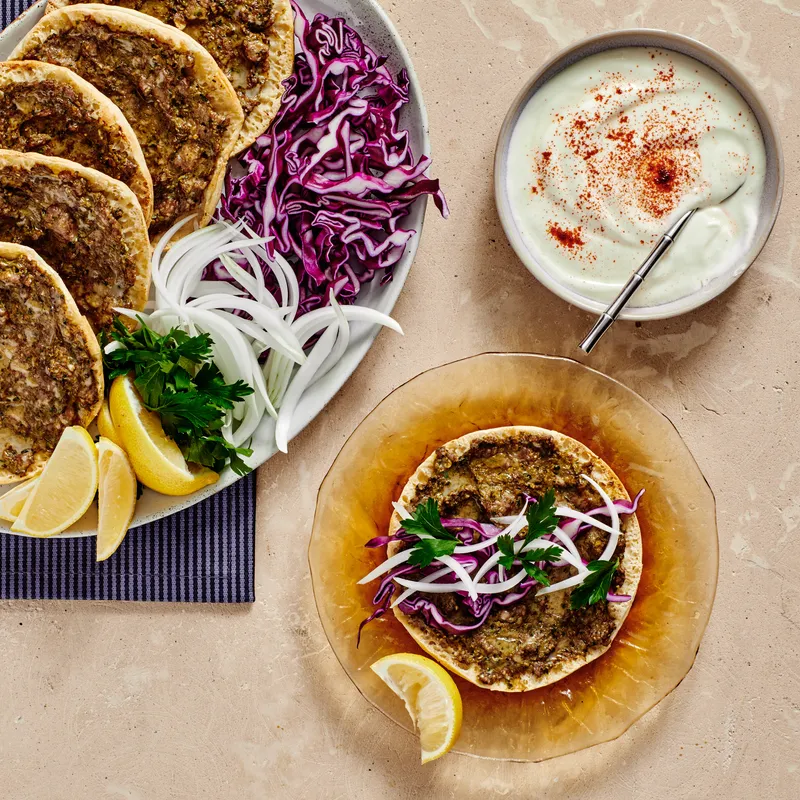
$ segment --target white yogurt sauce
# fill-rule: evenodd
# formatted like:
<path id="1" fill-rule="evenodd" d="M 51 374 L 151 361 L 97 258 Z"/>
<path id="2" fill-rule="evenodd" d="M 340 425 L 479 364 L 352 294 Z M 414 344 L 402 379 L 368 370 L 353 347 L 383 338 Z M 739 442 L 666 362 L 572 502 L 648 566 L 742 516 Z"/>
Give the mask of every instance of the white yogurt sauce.
<path id="1" fill-rule="evenodd" d="M 680 215 L 694 206 L 702 206 L 630 303 L 639 307 L 666 303 L 690 295 L 715 278 L 730 271 L 754 237 L 766 166 L 765 148 L 757 119 L 738 91 L 708 66 L 678 52 L 631 46 L 602 52 L 569 66 L 536 92 L 522 111 L 511 138 L 507 170 L 509 197 L 516 225 L 528 248 L 554 280 L 584 297 L 610 303 L 659 238 Z M 743 185 L 735 195 L 724 200 L 743 180 Z"/>

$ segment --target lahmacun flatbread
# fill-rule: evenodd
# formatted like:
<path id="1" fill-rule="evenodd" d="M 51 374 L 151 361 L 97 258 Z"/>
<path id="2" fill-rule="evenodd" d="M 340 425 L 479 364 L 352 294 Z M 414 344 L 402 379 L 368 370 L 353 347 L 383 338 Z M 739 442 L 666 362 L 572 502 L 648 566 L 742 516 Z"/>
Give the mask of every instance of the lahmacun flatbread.
<path id="1" fill-rule="evenodd" d="M 418 644 L 444 666 L 478 686 L 504 692 L 527 691 L 553 683 L 606 653 L 629 611 L 642 571 L 641 533 L 635 514 L 628 514 L 621 521 L 621 537 L 615 553 L 621 561 L 614 593 L 629 595 L 632 601 L 617 603 L 601 601 L 585 608 L 571 609 L 569 588 L 539 597 L 533 591 L 512 605 L 495 607 L 477 630 L 452 634 L 427 622 L 423 613 L 405 614 L 395 606 L 395 615 Z M 430 498 L 435 500 L 443 517 L 481 519 L 517 514 L 526 495 L 541 497 L 549 488 L 554 490 L 557 503 L 585 512 L 603 505 L 600 496 L 580 475 L 592 477 L 613 500 L 631 501 L 625 487 L 607 464 L 581 443 L 559 432 L 528 426 L 512 426 L 469 433 L 440 447 L 422 463 L 404 487 L 399 502 L 410 512 Z M 593 528 L 574 540 L 585 561 L 598 558 L 608 540 L 608 534 Z M 437 604 L 439 612 L 457 622 L 463 613 L 455 593 L 425 595 Z M 570 574 L 567 566 L 552 570 L 552 584 Z M 401 526 L 400 516 L 394 512 L 388 534 L 395 535 Z M 386 553 L 391 557 L 407 545 L 401 541 L 391 542 Z"/>
<path id="2" fill-rule="evenodd" d="M 204 226 L 211 217 L 221 193 L 226 166 L 240 134 L 244 115 L 235 91 L 208 51 L 186 34 L 144 13 L 100 4 L 79 4 L 52 11 L 44 16 L 12 53 L 11 59 L 33 59 L 65 66 L 87 80 L 119 107 L 136 134 L 153 181 L 154 205 L 149 231 L 153 243 L 179 221 L 193 215 L 197 226 Z M 188 234 L 193 226 L 185 225 L 175 238 Z"/>
<path id="3" fill-rule="evenodd" d="M 155 3 L 150 0 L 104 0 L 105 3 L 149 14 L 189 35 L 209 51 L 232 84 L 244 111 L 244 123 L 235 148 L 235 153 L 252 144 L 268 127 L 277 113 L 284 90 L 283 83 L 292 73 L 294 53 L 294 18 L 290 0 L 167 0 Z M 49 0 L 46 12 L 72 4 L 71 0 Z"/>
<path id="4" fill-rule="evenodd" d="M 98 412 L 103 396 L 103 373 L 100 346 L 87 321 L 81 314 L 63 281 L 31 248 L 0 241 L 0 484 L 12 483 L 35 476 L 41 470 L 58 442 L 64 429 L 73 425 L 87 426 Z"/>
<path id="5" fill-rule="evenodd" d="M 97 170 L 128 185 L 137 197 L 147 222 L 151 219 L 153 203 L 152 180 L 136 135 L 120 110 L 92 85 L 70 70 L 60 66 L 36 61 L 0 61 L 0 148 L 60 157 Z"/>
<path id="6" fill-rule="evenodd" d="M 146 225 L 140 204 L 131 189 L 123 183 L 95 170 L 65 159 L 0 149 L 0 240 L 30 246 L 61 276 L 80 310 L 87 318 L 95 331 L 109 329 L 116 315 L 114 307 L 123 307 L 141 311 L 146 303 L 150 282 L 150 251 Z"/>

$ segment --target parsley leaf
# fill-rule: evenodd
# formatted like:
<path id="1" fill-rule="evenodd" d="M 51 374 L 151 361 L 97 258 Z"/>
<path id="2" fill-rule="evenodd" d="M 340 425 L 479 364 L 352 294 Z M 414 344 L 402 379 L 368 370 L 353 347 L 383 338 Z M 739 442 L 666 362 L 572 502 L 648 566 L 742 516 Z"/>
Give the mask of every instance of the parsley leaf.
<path id="1" fill-rule="evenodd" d="M 134 384 L 146 409 L 159 413 L 165 433 L 177 443 L 187 461 L 207 466 L 218 472 L 228 464 L 236 474 L 243 475 L 251 471 L 242 458 L 252 454 L 252 450 L 234 447 L 218 433 L 224 422 L 226 412 L 254 391 L 242 380 L 228 385 L 217 366 L 211 361 L 213 341 L 207 333 L 194 336 L 175 328 L 162 336 L 151 329 L 139 318 L 140 327 L 132 331 L 117 318 L 114 323 L 110 336 L 122 346 L 105 353 L 108 336 L 103 332 L 100 337 L 107 386 L 118 376 L 133 373 Z"/>
<path id="2" fill-rule="evenodd" d="M 501 535 L 497 542 L 501 555 L 499 562 L 505 569 L 511 570 L 515 561 L 519 560 L 526 573 L 544 586 L 550 586 L 550 581 L 546 572 L 538 566 L 538 562 L 553 562 L 561 559 L 561 549 L 555 546 L 544 548 L 537 548 L 525 552 L 515 553 L 512 538 L 508 535 Z"/>
<path id="3" fill-rule="evenodd" d="M 446 529 L 442 525 L 437 503 L 434 499 L 430 498 L 418 506 L 410 517 L 402 520 L 402 527 L 406 532 L 426 536 L 415 543 L 409 562 L 415 566 L 425 567 L 430 565 L 436 558 L 447 555 L 451 555 L 460 541 L 457 536 Z"/>
<path id="4" fill-rule="evenodd" d="M 517 556 L 514 550 L 513 538 L 509 535 L 502 535 L 498 537 L 497 546 L 501 554 L 498 562 L 506 569 L 511 569 Z"/>
<path id="5" fill-rule="evenodd" d="M 540 497 L 536 503 L 529 503 L 526 513 L 528 528 L 525 540 L 526 544 L 541 536 L 551 533 L 558 526 L 558 519 L 555 513 L 556 507 L 554 490 L 550 488 Z"/>
<path id="6" fill-rule="evenodd" d="M 437 558 L 442 556 L 451 555 L 454 551 L 457 544 L 457 540 L 429 539 L 422 539 L 415 545 L 408 562 L 409 564 L 422 567 L 427 567 Z"/>
<path id="7" fill-rule="evenodd" d="M 436 539 L 442 539 L 458 541 L 458 537 L 443 527 L 437 504 L 433 497 L 418 505 L 411 517 L 402 520 L 402 526 L 407 532 L 417 534 L 421 533 L 430 535 Z"/>
<path id="8" fill-rule="evenodd" d="M 590 572 L 585 578 L 583 583 L 573 589 L 570 600 L 570 606 L 573 610 L 594 604 L 605 599 L 610 589 L 613 577 L 619 565 L 619 559 L 613 561 L 605 560 L 596 560 L 589 563 L 587 567 Z"/>

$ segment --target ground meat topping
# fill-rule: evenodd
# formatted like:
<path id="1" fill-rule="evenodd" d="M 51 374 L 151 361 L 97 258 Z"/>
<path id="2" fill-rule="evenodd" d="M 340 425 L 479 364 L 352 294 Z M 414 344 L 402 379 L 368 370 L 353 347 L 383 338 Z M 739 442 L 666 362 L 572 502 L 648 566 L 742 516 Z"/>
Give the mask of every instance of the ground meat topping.
<path id="1" fill-rule="evenodd" d="M 475 631 L 453 634 L 428 625 L 420 612 L 412 616 L 414 624 L 424 630 L 433 642 L 447 650 L 459 666 L 466 669 L 476 665 L 480 667 L 480 680 L 485 684 L 506 683 L 512 686 L 524 675 L 542 676 L 563 662 L 584 656 L 593 646 L 608 645 L 616 630 L 606 602 L 575 610 L 570 609 L 570 589 L 537 598 L 534 591 L 512 606 L 494 608 L 483 625 Z M 523 433 L 513 440 L 496 443 L 488 440 L 478 441 L 457 461 L 452 461 L 444 449 L 439 451 L 432 477 L 419 488 L 409 511 L 428 498 L 436 499 L 443 516 L 471 518 L 486 522 L 492 517 L 519 513 L 526 494 L 538 497 L 550 486 L 555 490 L 557 502 L 585 512 L 603 504 L 592 488 L 580 478 L 581 472 L 591 472 L 591 464 L 583 465 L 563 456 L 551 438 Z M 454 623 L 471 623 L 475 620 L 456 594 L 430 594 L 429 599 Z M 583 558 L 588 561 L 598 558 L 607 543 L 608 533 L 591 529 L 576 539 L 576 545 Z M 571 575 L 569 567 L 549 567 L 547 571 L 552 584 Z M 622 534 L 614 558 L 624 555 L 624 533 L 628 523 L 622 518 Z M 618 587 L 625 579 L 620 569 L 615 576 L 613 586 Z M 457 475 L 458 490 L 452 492 L 451 479 Z"/>
<path id="2" fill-rule="evenodd" d="M 70 86 L 51 80 L 43 80 L 36 83 L 11 83 L 0 87 L 0 147 L 25 152 L 35 152 L 50 156 L 61 157 L 98 170 L 129 185 L 138 167 L 126 148 L 120 147 L 107 126 L 100 123 L 81 95 Z"/>
<path id="3" fill-rule="evenodd" d="M 154 208 L 150 231 L 152 236 L 161 234 L 183 215 L 201 207 L 204 194 L 216 167 L 218 158 L 230 121 L 215 111 L 195 75 L 193 55 L 166 47 L 155 37 L 114 30 L 90 19 L 83 19 L 80 25 L 49 37 L 41 44 L 26 52 L 26 57 L 58 64 L 70 68 L 94 85 L 118 106 L 133 128 L 142 147 L 154 183 Z"/>
<path id="4" fill-rule="evenodd" d="M 127 293 L 134 284 L 136 277 L 119 220 L 120 210 L 112 208 L 105 194 L 94 190 L 86 180 L 75 173 L 63 171 L 57 175 L 45 166 L 38 164 L 30 168 L 0 165 L 0 240 L 31 246 L 63 279 L 80 309 L 96 331 L 110 326 L 114 317 L 113 307 L 123 305 Z"/>
<path id="5" fill-rule="evenodd" d="M 272 0 L 248 0 L 238 3 L 221 0 L 100 0 L 106 4 L 126 7 L 148 14 L 176 27 L 191 36 L 209 51 L 233 85 L 246 115 L 257 105 L 260 91 L 269 78 L 269 36 L 273 21 Z"/>
<path id="6" fill-rule="evenodd" d="M 64 297 L 46 276 L 22 257 L 16 259 L 0 257 L 0 428 L 7 443 L 0 452 L 0 470 L 22 475 L 30 468 L 37 453 L 53 451 L 65 427 L 81 423 L 87 410 L 96 405 L 99 389 L 93 373 L 93 362 L 82 330 L 67 318 Z"/>

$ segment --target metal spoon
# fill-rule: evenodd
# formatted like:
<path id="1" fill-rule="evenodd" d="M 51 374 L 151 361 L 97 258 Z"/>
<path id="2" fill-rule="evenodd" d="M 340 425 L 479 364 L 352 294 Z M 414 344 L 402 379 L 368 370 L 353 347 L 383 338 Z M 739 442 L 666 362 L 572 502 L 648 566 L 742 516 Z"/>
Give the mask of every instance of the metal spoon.
<path id="1" fill-rule="evenodd" d="M 676 238 L 699 208 L 699 206 L 687 212 L 675 222 L 665 234 L 661 237 L 643 263 L 633 274 L 616 298 L 600 316 L 584 340 L 580 343 L 579 348 L 588 355 L 600 339 L 611 326 L 650 272 L 671 246 Z M 740 183 L 720 204 L 734 195 L 744 183 Z"/>

